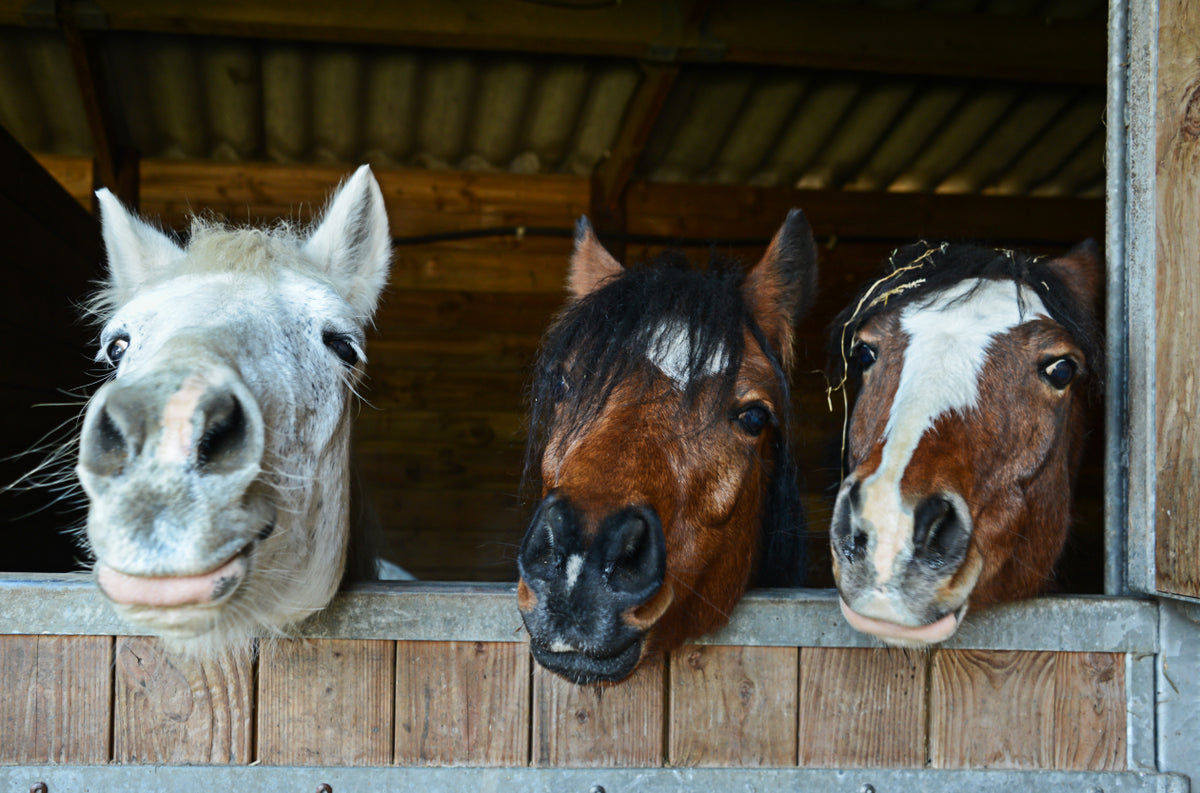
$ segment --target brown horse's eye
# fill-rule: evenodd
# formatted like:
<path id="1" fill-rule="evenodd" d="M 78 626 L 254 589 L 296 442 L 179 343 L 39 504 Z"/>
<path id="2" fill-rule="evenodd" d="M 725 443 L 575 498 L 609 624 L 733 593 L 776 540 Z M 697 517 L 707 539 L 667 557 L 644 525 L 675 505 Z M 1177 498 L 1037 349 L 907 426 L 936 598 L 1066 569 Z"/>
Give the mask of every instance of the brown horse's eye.
<path id="1" fill-rule="evenodd" d="M 859 371 L 866 371 L 876 362 L 878 355 L 876 348 L 865 342 L 859 341 L 853 347 L 851 351 L 850 363 L 856 367 Z"/>
<path id="2" fill-rule="evenodd" d="M 1064 357 L 1042 362 L 1042 378 L 1055 389 L 1062 390 L 1066 388 L 1074 378 L 1077 372 L 1077 365 L 1072 359 Z"/>
<path id="3" fill-rule="evenodd" d="M 751 405 L 742 410 L 734 418 L 744 431 L 751 436 L 757 437 L 771 421 L 771 415 L 768 409 L 761 405 Z"/>

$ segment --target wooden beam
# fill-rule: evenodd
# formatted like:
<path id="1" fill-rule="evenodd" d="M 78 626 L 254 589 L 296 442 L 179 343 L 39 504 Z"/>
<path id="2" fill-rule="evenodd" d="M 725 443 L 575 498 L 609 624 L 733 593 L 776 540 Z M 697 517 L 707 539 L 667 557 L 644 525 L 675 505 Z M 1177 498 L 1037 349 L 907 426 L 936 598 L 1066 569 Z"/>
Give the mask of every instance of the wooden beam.
<path id="1" fill-rule="evenodd" d="M 689 0 L 649 0 L 584 9 L 508 0 L 414 0 L 401 4 L 374 4 L 369 14 L 346 14 L 339 6 L 316 0 L 262 0 L 252 3 L 223 0 L 199 4 L 182 0 L 99 0 L 83 5 L 88 15 L 78 23 L 107 29 L 308 40 L 644 59 L 664 62 L 741 63 L 993 79 L 1102 84 L 1105 73 L 1105 19 L 1068 20 L 850 7 L 774 0 L 751 3 L 725 3 L 710 13 L 703 27 L 688 26 Z M 25 0 L 0 0 L 0 25 L 32 24 Z M 1013 57 L 1013 42 L 1019 42 L 1020 57 Z"/>

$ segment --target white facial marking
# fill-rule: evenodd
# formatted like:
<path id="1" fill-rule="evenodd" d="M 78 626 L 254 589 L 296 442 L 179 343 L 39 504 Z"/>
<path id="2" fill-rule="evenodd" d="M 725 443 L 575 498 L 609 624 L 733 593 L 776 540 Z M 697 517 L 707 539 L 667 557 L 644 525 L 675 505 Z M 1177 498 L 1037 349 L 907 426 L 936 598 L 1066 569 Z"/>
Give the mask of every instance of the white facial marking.
<path id="1" fill-rule="evenodd" d="M 551 642 L 548 649 L 552 652 L 556 653 L 575 652 L 578 650 L 574 646 L 568 643 L 557 640 L 552 642 Z"/>
<path id="2" fill-rule="evenodd" d="M 872 559 L 879 585 L 888 582 L 899 561 L 908 559 L 912 552 L 912 512 L 904 507 L 900 490 L 902 477 L 923 436 L 941 416 L 954 411 L 966 411 L 977 405 L 979 379 L 992 339 L 1026 321 L 1049 314 L 1038 296 L 1026 287 L 1007 280 L 969 279 L 925 302 L 907 306 L 900 315 L 901 328 L 909 338 L 900 379 L 884 434 L 886 442 L 879 468 L 862 483 L 863 521 L 874 525 Z"/>
<path id="3" fill-rule="evenodd" d="M 583 557 L 577 554 L 574 554 L 568 558 L 566 565 L 566 582 L 565 587 L 567 592 L 571 591 L 576 583 L 583 564 Z"/>
<path id="4" fill-rule="evenodd" d="M 157 458 L 164 463 L 185 463 L 191 455 L 193 432 L 193 421 L 198 403 L 208 385 L 200 376 L 193 374 L 186 379 L 179 391 L 169 397 L 164 408 L 162 438 L 157 451 Z"/>
<path id="5" fill-rule="evenodd" d="M 686 387 L 689 381 L 688 364 L 691 346 L 687 327 L 678 320 L 673 319 L 662 322 L 653 332 L 654 340 L 648 350 L 648 360 L 680 388 Z M 718 374 L 727 364 L 727 354 L 723 349 L 719 349 L 706 360 L 697 374 L 707 376 Z"/>

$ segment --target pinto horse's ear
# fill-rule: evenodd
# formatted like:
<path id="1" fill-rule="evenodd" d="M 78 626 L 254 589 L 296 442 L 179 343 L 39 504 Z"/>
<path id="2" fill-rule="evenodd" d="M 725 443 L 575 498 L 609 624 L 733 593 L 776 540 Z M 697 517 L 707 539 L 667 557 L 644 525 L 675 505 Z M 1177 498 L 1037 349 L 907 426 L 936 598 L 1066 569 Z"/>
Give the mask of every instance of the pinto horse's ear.
<path id="1" fill-rule="evenodd" d="M 364 164 L 342 185 L 330 201 L 319 224 L 309 235 L 304 245 L 305 252 L 326 271 L 336 289 L 361 317 L 368 318 L 374 313 L 380 293 L 386 283 L 392 250 L 387 214 L 380 188 L 369 167 Z"/>
<path id="2" fill-rule="evenodd" d="M 811 308 L 815 293 L 817 270 L 816 248 L 810 225 L 801 210 L 793 208 L 771 242 L 761 261 L 750 270 L 743 285 L 743 294 L 755 319 L 779 354 L 785 368 L 790 368 L 793 357 L 792 342 L 794 324 Z"/>
<path id="3" fill-rule="evenodd" d="M 121 303 L 164 269 L 185 255 L 183 249 L 164 233 L 141 219 L 127 209 L 115 195 L 104 187 L 95 191 L 100 211 L 102 231 L 108 262 L 110 287 L 114 294 L 117 303 Z"/>
<path id="4" fill-rule="evenodd" d="M 577 222 L 575 233 L 575 247 L 570 262 L 567 283 L 568 290 L 574 299 L 579 299 L 591 293 L 608 281 L 624 273 L 624 267 L 601 245 L 586 216 L 581 216 Z"/>
<path id="5" fill-rule="evenodd" d="M 1047 265 L 1052 272 L 1059 277 L 1078 303 L 1094 315 L 1098 313 L 1102 282 L 1104 276 L 1102 259 L 1099 247 L 1093 239 L 1088 239 L 1069 250 L 1066 254 L 1051 261 Z"/>

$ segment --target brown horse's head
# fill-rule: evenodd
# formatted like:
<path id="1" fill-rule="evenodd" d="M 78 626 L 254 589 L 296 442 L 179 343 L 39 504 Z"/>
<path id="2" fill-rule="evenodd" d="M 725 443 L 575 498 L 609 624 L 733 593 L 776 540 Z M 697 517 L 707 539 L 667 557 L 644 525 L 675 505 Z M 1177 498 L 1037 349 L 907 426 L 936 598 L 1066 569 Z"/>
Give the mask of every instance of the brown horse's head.
<path id="1" fill-rule="evenodd" d="M 760 263 L 746 273 L 734 265 L 715 263 L 705 273 L 669 259 L 651 267 L 626 270 L 603 249 L 584 219 L 580 221 L 569 279 L 572 299 L 546 335 L 532 390 L 530 456 L 540 468 L 544 496 L 519 551 L 519 604 L 537 662 L 576 683 L 619 681 L 632 673 L 643 658 L 722 625 L 759 567 L 760 583 L 793 583 L 801 573 L 801 530 L 794 470 L 787 448 L 788 373 L 793 323 L 810 302 L 815 278 L 815 246 L 804 214 L 793 210 Z"/>
<path id="2" fill-rule="evenodd" d="M 1094 313 L 1101 270 L 1094 244 L 1084 243 L 1059 260 L 1041 261 L 1010 252 L 962 246 L 914 246 L 893 256 L 891 272 L 865 290 L 833 324 L 836 367 L 862 383 L 845 440 L 846 475 L 838 494 L 831 529 L 834 570 L 844 615 L 854 627 L 896 645 L 920 646 L 944 640 L 955 632 L 970 602 L 981 604 L 1032 596 L 1045 584 L 1066 540 L 1073 477 L 1083 440 L 1083 378 L 1101 364 Z"/>

